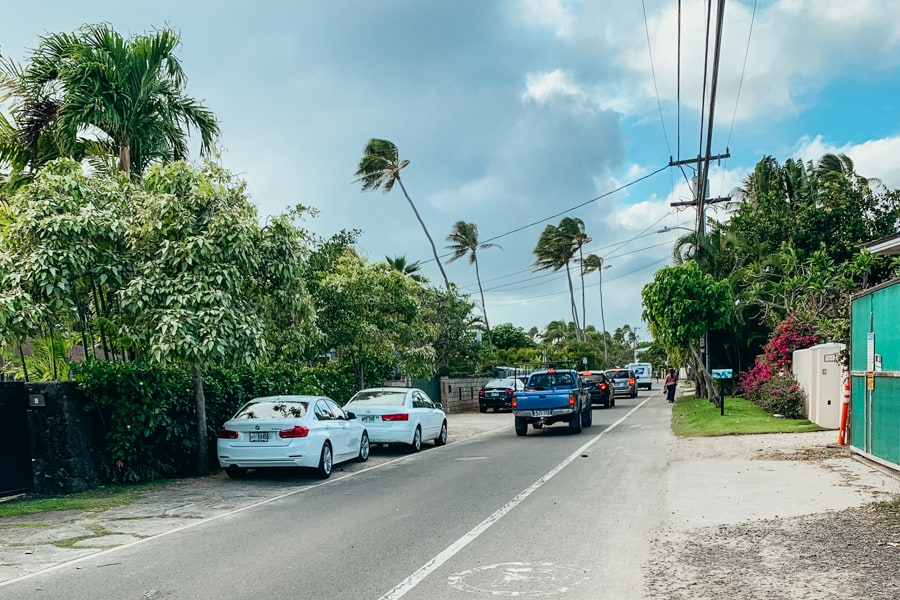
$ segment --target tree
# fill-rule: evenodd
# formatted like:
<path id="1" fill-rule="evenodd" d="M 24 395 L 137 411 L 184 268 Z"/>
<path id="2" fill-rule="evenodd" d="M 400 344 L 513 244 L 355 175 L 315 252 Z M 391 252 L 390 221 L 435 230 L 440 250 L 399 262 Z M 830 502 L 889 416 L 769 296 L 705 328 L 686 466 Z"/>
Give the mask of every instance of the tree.
<path id="1" fill-rule="evenodd" d="M 360 182 L 362 191 L 382 189 L 384 193 L 389 193 L 397 182 L 422 228 L 431 246 L 434 258 L 445 282 L 446 290 L 450 291 L 450 284 L 438 255 L 436 247 L 430 234 L 415 205 L 409 196 L 400 176 L 400 171 L 409 164 L 409 160 L 400 160 L 397 146 L 390 141 L 373 138 L 367 144 L 355 174 L 356 182 Z"/>
<path id="2" fill-rule="evenodd" d="M 409 277 L 413 280 L 419 283 L 426 283 L 427 279 L 421 274 L 421 261 L 407 262 L 406 256 L 385 257 L 386 263 L 393 269 Z"/>
<path id="3" fill-rule="evenodd" d="M 514 348 L 531 348 L 535 346 L 533 338 L 521 327 L 517 327 L 509 323 L 501 323 L 495 327 L 493 331 L 494 337 L 494 344 L 497 348 L 506 350 Z"/>
<path id="4" fill-rule="evenodd" d="M 701 383 L 709 395 L 714 393 L 711 375 L 701 359 L 698 342 L 708 332 L 725 328 L 731 321 L 734 303 L 728 283 L 724 281 L 715 281 L 710 275 L 702 273 L 696 262 L 691 262 L 661 269 L 654 274 L 654 279 L 642 289 L 643 320 L 648 323 L 652 335 L 668 349 L 679 350 L 686 349 L 694 359 L 697 371 L 702 376 Z"/>
<path id="5" fill-rule="evenodd" d="M 479 266 L 477 258 L 477 250 L 500 246 L 490 243 L 479 243 L 477 224 L 459 221 L 454 224 L 451 232 L 446 239 L 453 243 L 445 247 L 453 252 L 448 262 L 453 262 L 462 257 L 468 255 L 469 264 L 474 264 L 476 272 L 476 277 L 480 295 L 482 312 L 485 321 L 485 325 L 489 343 L 493 345 L 490 326 L 487 315 L 482 284 L 480 278 Z"/>
<path id="6" fill-rule="evenodd" d="M 582 269 L 582 276 L 590 273 L 596 271 L 599 277 L 600 308 L 601 314 L 601 323 L 603 332 L 604 359 L 608 362 L 608 346 L 606 336 L 605 318 L 603 304 L 602 281 L 602 271 L 604 267 L 604 263 L 603 258 L 594 254 L 590 254 L 581 261 Z"/>
<path id="7" fill-rule="evenodd" d="M 57 33 L 43 37 L 28 64 L 19 74 L 18 89 L 23 95 L 15 115 L 21 136 L 34 157 L 39 159 L 42 142 L 50 139 L 64 155 L 72 156 L 83 141 L 85 132 L 99 134 L 100 141 L 118 155 L 117 169 L 140 177 L 151 163 L 184 159 L 188 153 L 186 132 L 193 128 L 201 135 L 201 153 L 209 152 L 219 132 L 218 124 L 212 112 L 194 99 L 184 95 L 186 76 L 174 51 L 180 43 L 179 35 L 166 29 L 125 39 L 108 25 L 103 23 L 84 26 L 74 34 Z"/>
<path id="8" fill-rule="evenodd" d="M 537 258 L 535 264 L 538 270 L 549 270 L 558 271 L 565 266 L 570 296 L 570 303 L 576 335 L 576 339 L 581 340 L 581 333 L 570 268 L 570 263 L 583 242 L 583 223 L 578 219 L 564 217 L 558 226 L 548 225 L 542 233 L 533 251 Z"/>
<path id="9" fill-rule="evenodd" d="M 259 301 L 266 289 L 299 286 L 297 249 L 289 232 L 261 234 L 255 207 L 246 196 L 246 183 L 234 181 L 231 175 L 216 165 L 207 163 L 202 169 L 178 162 L 152 167 L 132 197 L 132 222 L 128 230 L 128 244 L 135 271 L 117 295 L 122 317 L 121 329 L 135 350 L 159 363 L 177 362 L 187 366 L 192 372 L 197 415 L 198 451 L 198 472 L 208 472 L 206 411 L 202 372 L 212 365 L 254 365 L 266 357 L 266 327 L 274 322 L 267 316 L 266 307 L 276 304 L 293 318 L 280 325 L 305 330 L 310 312 L 305 295 L 290 293 L 278 296 L 272 303 Z"/>

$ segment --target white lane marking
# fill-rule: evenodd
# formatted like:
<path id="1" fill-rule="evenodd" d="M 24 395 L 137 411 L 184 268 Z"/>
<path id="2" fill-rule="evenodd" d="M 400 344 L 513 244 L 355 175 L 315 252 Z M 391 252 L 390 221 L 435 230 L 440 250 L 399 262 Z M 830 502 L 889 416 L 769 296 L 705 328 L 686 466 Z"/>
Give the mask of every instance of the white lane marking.
<path id="1" fill-rule="evenodd" d="M 378 600 L 396 600 L 403 597 L 424 579 L 463 549 L 553 477 L 608 433 L 624 421 L 651 399 L 646 398 L 617 421 L 591 439 L 556 466 L 468 532 L 430 560 Z"/>
<path id="2" fill-rule="evenodd" d="M 397 462 L 414 460 L 416 456 L 423 456 L 420 454 L 397 457 L 389 461 L 366 467 L 362 469 L 287 492 L 238 508 L 184 525 L 177 528 L 131 542 L 65 561 L 40 570 L 35 571 L 0 582 L 0 588 L 15 583 L 40 575 L 46 574 L 62 568 L 84 562 L 90 559 L 111 553 L 217 520 L 326 485 L 339 482 L 350 477 L 392 465 Z M 508 427 L 504 426 L 482 432 L 460 441 L 451 443 L 441 447 L 428 449 L 429 453 L 442 451 L 457 444 L 463 445 Z"/>

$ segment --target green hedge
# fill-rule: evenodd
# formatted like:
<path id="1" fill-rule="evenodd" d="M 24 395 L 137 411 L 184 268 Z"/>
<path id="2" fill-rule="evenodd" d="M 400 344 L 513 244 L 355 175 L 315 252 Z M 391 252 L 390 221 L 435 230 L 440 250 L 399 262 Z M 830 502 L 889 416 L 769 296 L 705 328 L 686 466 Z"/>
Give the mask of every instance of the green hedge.
<path id="1" fill-rule="evenodd" d="M 100 435 L 98 464 L 105 479 L 112 483 L 149 481 L 161 478 L 194 474 L 196 470 L 197 441 L 195 399 L 190 371 L 179 367 L 113 362 L 90 361 L 73 366 L 75 378 L 86 399 L 85 409 L 92 415 Z M 339 367 L 299 368 L 286 365 L 277 365 L 251 369 L 214 369 L 204 373 L 204 388 L 211 467 L 217 467 L 214 432 L 245 402 L 253 397 L 282 394 L 319 394 L 329 396 L 342 405 L 355 391 L 353 373 Z"/>

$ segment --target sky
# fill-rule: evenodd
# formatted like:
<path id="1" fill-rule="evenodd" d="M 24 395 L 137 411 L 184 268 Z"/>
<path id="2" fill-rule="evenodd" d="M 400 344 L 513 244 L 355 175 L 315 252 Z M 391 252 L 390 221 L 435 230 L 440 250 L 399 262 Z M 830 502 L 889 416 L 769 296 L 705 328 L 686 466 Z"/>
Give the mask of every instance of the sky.
<path id="1" fill-rule="evenodd" d="M 641 290 L 670 259 L 674 240 L 695 227 L 696 208 L 671 205 L 691 200 L 692 169 L 667 166 L 705 152 L 706 127 L 701 127 L 701 112 L 708 117 L 711 59 L 704 92 L 707 1 L 683 0 L 679 34 L 678 0 L 447 0 L 157 1 L 142 3 L 31 1 L 6 11 L 0 23 L 0 54 L 23 63 L 45 34 L 76 31 L 83 23 L 107 22 L 126 37 L 166 27 L 182 35 L 177 52 L 188 78 L 186 94 L 204 103 L 220 120 L 222 164 L 245 181 L 262 220 L 300 203 L 319 212 L 301 224 L 323 238 L 351 228 L 360 230 L 358 250 L 372 262 L 395 256 L 422 261 L 422 271 L 434 285 L 443 285 L 428 242 L 401 190 L 363 192 L 353 176 L 369 138 L 390 139 L 410 163 L 400 174 L 442 256 L 449 279 L 478 303 L 475 269 L 465 259 L 447 263 L 446 238 L 457 220 L 476 223 L 481 240 L 499 245 L 478 252 L 488 320 L 529 329 L 572 318 L 565 272 L 535 272 L 533 250 L 544 227 L 566 216 L 581 218 L 592 241 L 583 250 L 602 257 L 607 268 L 585 277 L 586 323 L 611 331 L 628 323 L 641 341 L 651 337 L 641 318 Z M 900 3 L 871 0 L 730 0 L 726 1 L 710 153 L 730 156 L 711 166 L 708 195 L 732 198 L 760 158 L 817 160 L 825 153 L 847 153 L 862 176 L 878 178 L 889 188 L 900 188 Z M 708 211 L 711 218 L 728 219 L 726 204 Z M 580 311 L 582 286 L 576 271 L 574 283 Z"/>

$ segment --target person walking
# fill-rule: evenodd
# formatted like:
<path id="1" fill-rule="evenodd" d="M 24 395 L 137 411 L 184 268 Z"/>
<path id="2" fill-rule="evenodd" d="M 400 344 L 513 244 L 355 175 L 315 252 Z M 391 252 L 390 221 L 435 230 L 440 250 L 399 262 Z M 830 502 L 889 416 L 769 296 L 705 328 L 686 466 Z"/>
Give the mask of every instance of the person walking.
<path id="1" fill-rule="evenodd" d="M 664 383 L 667 393 L 667 399 L 669 403 L 673 403 L 675 398 L 675 392 L 677 384 L 677 378 L 676 373 L 674 368 L 670 368 L 665 378 Z"/>

